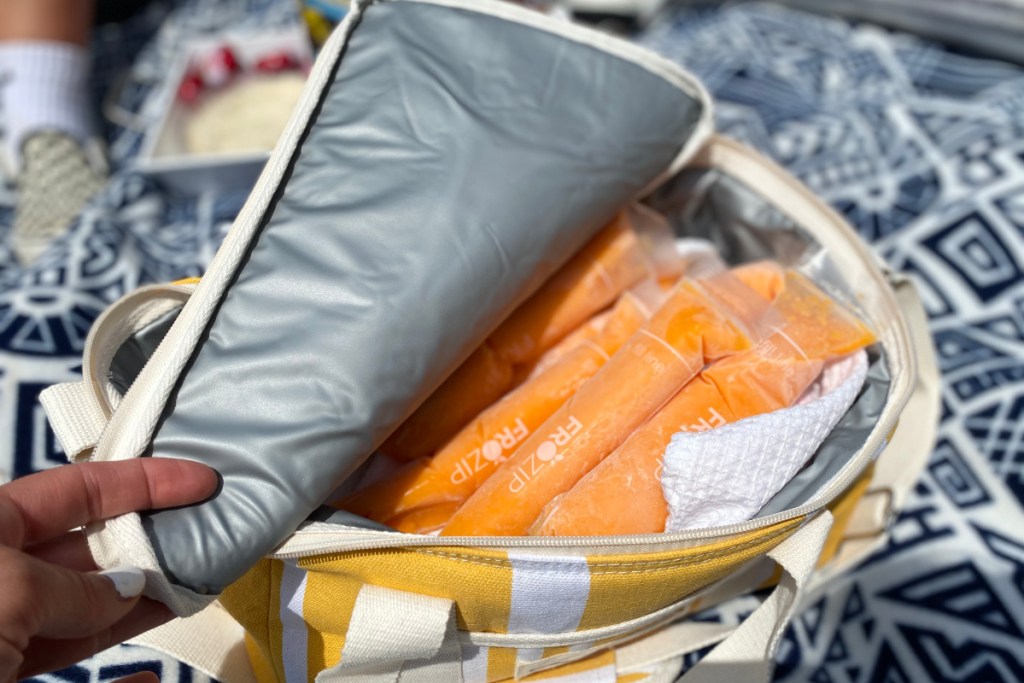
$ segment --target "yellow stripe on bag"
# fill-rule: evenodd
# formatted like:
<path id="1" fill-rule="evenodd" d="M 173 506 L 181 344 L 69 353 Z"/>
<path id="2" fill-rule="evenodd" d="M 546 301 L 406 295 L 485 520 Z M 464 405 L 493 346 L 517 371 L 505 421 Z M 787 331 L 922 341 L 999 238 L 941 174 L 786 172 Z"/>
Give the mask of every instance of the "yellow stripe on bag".
<path id="1" fill-rule="evenodd" d="M 803 517 L 737 536 L 721 542 L 685 549 L 639 555 L 593 556 L 588 558 L 590 569 L 590 596 L 579 626 L 580 630 L 599 628 L 642 616 L 677 602 L 689 594 L 725 576 L 746 562 L 771 549 L 798 528 Z"/>
<path id="2" fill-rule="evenodd" d="M 347 595 L 364 583 L 454 600 L 457 604 L 458 626 L 464 630 L 501 633 L 507 632 L 512 590 L 512 565 L 506 552 L 442 546 L 436 547 L 376 549 L 302 560 L 299 564 L 318 576 L 313 591 L 329 600 L 340 591 Z M 336 613 L 333 618 L 333 630 L 343 636 L 343 631 L 338 631 L 338 617 Z M 330 626 L 330 622 L 313 624 L 318 629 Z"/>
<path id="3" fill-rule="evenodd" d="M 260 683 L 273 683 L 276 679 L 274 664 L 267 659 L 266 652 L 260 643 L 252 636 L 246 632 L 244 640 L 246 651 L 256 679 Z"/>
<path id="4" fill-rule="evenodd" d="M 490 647 L 488 654 L 488 660 L 487 679 L 488 683 L 492 683 L 509 679 L 514 677 L 518 655 L 516 648 L 510 648 Z"/>
<path id="5" fill-rule="evenodd" d="M 283 628 L 280 620 L 281 586 L 281 577 L 283 570 L 283 562 L 270 562 L 270 593 L 268 601 L 267 627 L 269 640 L 268 644 L 270 660 L 274 666 L 277 681 L 285 681 L 282 659 L 283 644 L 282 639 Z"/>
<path id="6" fill-rule="evenodd" d="M 305 616 L 314 637 L 310 639 L 308 648 L 309 666 L 310 671 L 315 673 L 337 665 L 340 661 L 344 643 L 344 634 L 347 632 L 358 595 L 363 585 L 361 581 L 349 580 L 345 581 L 337 580 L 333 575 L 317 572 L 309 572 L 305 610 Z"/>
<path id="7" fill-rule="evenodd" d="M 246 643 L 259 683 L 274 683 L 280 679 L 280 673 L 276 668 L 277 659 L 270 652 L 271 642 L 278 643 L 277 639 L 271 640 L 268 609 L 276 611 L 276 591 L 272 591 L 272 561 L 262 560 L 241 578 L 227 588 L 220 598 L 221 603 L 249 634 Z M 253 655 L 252 649 L 258 650 L 259 658 Z"/>

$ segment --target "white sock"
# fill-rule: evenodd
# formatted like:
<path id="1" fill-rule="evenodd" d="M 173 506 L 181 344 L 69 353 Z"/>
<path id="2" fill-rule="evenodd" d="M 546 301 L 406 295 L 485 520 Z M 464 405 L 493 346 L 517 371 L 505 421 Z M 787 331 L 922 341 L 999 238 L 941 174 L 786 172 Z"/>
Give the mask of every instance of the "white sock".
<path id="1" fill-rule="evenodd" d="M 5 141 L 9 157 L 16 165 L 20 165 L 20 150 L 25 138 L 36 131 L 49 130 L 65 133 L 84 143 L 93 135 L 94 129 L 90 106 L 89 83 L 90 59 L 88 49 L 73 44 L 50 41 L 12 41 L 0 43 L 0 76 L 2 104 L 0 114 L 4 119 Z"/>

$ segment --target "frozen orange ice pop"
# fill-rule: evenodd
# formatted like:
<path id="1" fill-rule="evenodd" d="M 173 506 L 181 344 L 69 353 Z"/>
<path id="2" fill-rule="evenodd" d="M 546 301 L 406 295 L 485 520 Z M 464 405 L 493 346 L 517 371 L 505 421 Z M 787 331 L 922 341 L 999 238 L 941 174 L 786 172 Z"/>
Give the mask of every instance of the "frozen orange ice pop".
<path id="1" fill-rule="evenodd" d="M 385 441 L 378 450 L 403 461 L 432 454 L 470 420 L 513 387 L 514 366 L 532 362 L 594 314 L 611 304 L 625 291 L 650 274 L 652 265 L 649 257 L 624 212 L 620 212 L 612 222 L 602 230 L 507 318 L 469 358 L 413 413 Z"/>
<path id="2" fill-rule="evenodd" d="M 682 280 L 647 324 L 631 337 L 621 349 L 538 429 L 523 442 L 512 456 L 462 505 L 442 531 L 442 535 L 523 535 L 551 499 L 566 491 L 625 440 L 709 362 L 752 347 L 750 327 L 757 320 L 763 301 L 726 273 L 704 281 Z M 722 304 L 722 300 L 734 301 L 739 308 Z"/>
<path id="3" fill-rule="evenodd" d="M 660 475 L 663 454 L 675 432 L 701 431 L 792 405 L 819 375 L 825 360 L 847 354 L 874 341 L 872 333 L 857 319 L 800 275 L 789 271 L 784 288 L 773 305 L 775 331 L 753 349 L 716 362 L 689 383 L 649 421 L 565 494 L 551 502 L 530 530 L 535 535 L 610 535 L 656 533 L 664 530 L 668 512 L 661 488 Z"/>
<path id="4" fill-rule="evenodd" d="M 612 222 L 605 228 L 529 299 L 520 306 L 488 337 L 489 344 L 509 363 L 521 365 L 537 358 L 594 314 L 615 301 L 620 294 L 650 274 L 653 266 L 625 212 L 620 212 Z"/>
<path id="5" fill-rule="evenodd" d="M 515 365 L 513 372 L 513 388 L 517 388 L 526 381 L 544 372 L 577 348 L 587 342 L 591 341 L 600 333 L 612 310 L 608 309 L 597 314 L 564 338 L 535 361 L 529 363 Z"/>
<path id="6" fill-rule="evenodd" d="M 541 374 L 583 343 L 598 336 L 612 315 L 612 310 L 606 310 L 594 316 L 549 350 L 533 364 L 528 366 L 517 366 L 516 371 L 529 369 L 524 378 L 531 378 Z M 664 299 L 667 293 L 660 283 L 662 279 L 648 278 L 632 288 L 630 292 L 634 302 L 641 304 L 649 310 L 654 310 Z"/>
<path id="7" fill-rule="evenodd" d="M 486 342 L 472 353 L 380 447 L 380 452 L 399 460 L 408 460 L 433 453 L 447 436 L 456 432 L 484 408 L 500 398 L 512 385 L 514 368 Z"/>
<path id="8" fill-rule="evenodd" d="M 758 294 L 767 301 L 771 302 L 775 300 L 784 288 L 786 272 L 777 262 L 765 260 L 750 263 L 734 267 L 731 271 L 734 276 L 747 287 Z"/>
<path id="9" fill-rule="evenodd" d="M 600 333 L 611 314 L 610 309 L 594 315 L 586 322 L 568 335 L 541 356 L 535 363 L 516 366 L 516 372 L 523 372 L 525 379 L 542 373 L 585 342 L 593 340 Z"/>
<path id="10" fill-rule="evenodd" d="M 435 516 L 411 515 L 414 511 L 442 505 L 450 506 L 449 515 L 480 486 L 531 432 L 541 425 L 635 333 L 650 318 L 649 305 L 631 292 L 626 292 L 610 312 L 600 332 L 591 340 L 585 340 L 542 373 L 532 378 L 481 413 L 431 458 L 421 458 L 409 463 L 396 475 L 355 492 L 340 502 L 339 507 L 374 520 L 387 523 L 396 516 L 403 516 L 403 530 L 425 532 L 437 527 L 416 528 L 416 520 L 429 518 L 433 524 Z"/>
<path id="11" fill-rule="evenodd" d="M 422 507 L 400 514 L 387 520 L 385 524 L 401 532 L 425 534 L 441 529 L 454 513 L 458 507 L 460 503 L 440 503 L 440 504 Z"/>

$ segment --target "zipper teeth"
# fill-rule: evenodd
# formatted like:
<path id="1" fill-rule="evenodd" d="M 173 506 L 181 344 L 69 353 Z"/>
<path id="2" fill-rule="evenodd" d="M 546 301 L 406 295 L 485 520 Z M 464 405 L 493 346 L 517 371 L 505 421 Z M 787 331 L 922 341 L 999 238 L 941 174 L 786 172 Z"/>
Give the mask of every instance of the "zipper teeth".
<path id="1" fill-rule="evenodd" d="M 565 540 L 576 540 L 581 541 L 583 546 L 589 548 L 621 547 L 622 544 L 617 544 L 607 539 L 616 539 L 633 540 L 647 538 L 653 538 L 655 543 L 659 544 L 665 542 L 666 537 L 676 536 L 680 534 L 657 534 L 644 536 L 627 536 L 593 537 L 605 539 L 604 543 L 596 544 L 585 537 L 562 538 L 553 538 L 544 546 L 566 548 Z M 384 546 L 378 542 L 366 547 L 352 547 L 346 546 L 343 551 L 339 551 L 335 553 L 321 551 L 310 553 L 278 555 L 271 556 L 280 559 L 296 559 L 300 557 L 316 557 L 307 564 L 314 565 L 330 562 L 340 555 L 363 550 L 376 550 L 381 548 L 395 546 Z M 450 539 L 458 541 L 460 537 L 426 537 L 433 540 L 442 541 L 441 543 L 402 543 L 398 546 L 403 548 L 413 546 L 419 547 L 440 545 L 445 546 L 472 547 L 486 547 L 485 542 L 491 540 L 501 541 L 502 548 L 494 548 L 500 550 L 513 545 L 517 547 L 525 547 L 520 544 L 511 544 L 504 541 L 514 537 L 461 537 L 465 540 L 478 540 L 482 542 L 475 544 L 442 542 Z M 774 531 L 760 539 L 766 542 L 790 532 L 791 528 L 783 528 Z M 518 537 L 519 540 L 528 540 L 529 537 Z"/>
<path id="2" fill-rule="evenodd" d="M 307 535 L 321 534 L 325 537 L 318 541 L 312 541 L 295 550 L 275 552 L 269 556 L 276 559 L 295 559 L 333 552 L 342 553 L 383 548 L 445 546 L 488 548 L 499 550 L 510 548 L 564 548 L 575 547 L 606 549 L 639 545 L 666 544 L 683 541 L 711 539 L 729 536 L 791 520 L 806 514 L 802 507 L 776 515 L 734 525 L 704 530 L 657 534 L 583 537 L 504 537 L 498 536 L 458 537 L 424 536 L 394 532 L 377 532 L 340 526 L 330 531 L 306 530 Z"/>

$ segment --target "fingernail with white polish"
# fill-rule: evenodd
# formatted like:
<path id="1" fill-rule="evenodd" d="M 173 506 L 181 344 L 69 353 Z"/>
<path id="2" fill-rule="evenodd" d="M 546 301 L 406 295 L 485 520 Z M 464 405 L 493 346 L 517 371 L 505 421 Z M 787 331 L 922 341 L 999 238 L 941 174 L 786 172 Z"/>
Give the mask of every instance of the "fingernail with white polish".
<path id="1" fill-rule="evenodd" d="M 145 575 L 142 570 L 134 567 L 116 567 L 99 572 L 99 575 L 109 579 L 113 584 L 119 596 L 123 599 L 129 599 L 137 597 L 142 593 L 146 582 Z"/>

